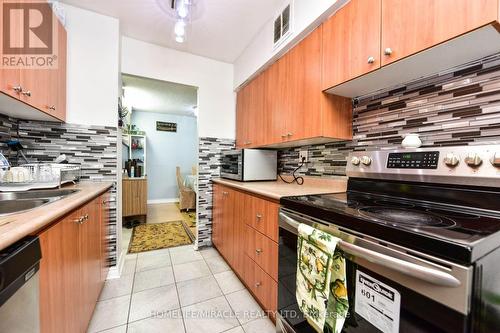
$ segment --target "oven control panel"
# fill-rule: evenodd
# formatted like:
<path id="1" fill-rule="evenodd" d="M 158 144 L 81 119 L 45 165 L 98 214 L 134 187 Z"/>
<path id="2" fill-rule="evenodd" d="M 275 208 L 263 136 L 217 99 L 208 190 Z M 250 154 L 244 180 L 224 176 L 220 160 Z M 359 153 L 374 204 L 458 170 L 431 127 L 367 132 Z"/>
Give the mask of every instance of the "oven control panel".
<path id="1" fill-rule="evenodd" d="M 387 161 L 387 168 L 392 169 L 437 169 L 439 161 L 439 151 L 428 151 L 426 152 L 421 152 L 389 153 Z"/>

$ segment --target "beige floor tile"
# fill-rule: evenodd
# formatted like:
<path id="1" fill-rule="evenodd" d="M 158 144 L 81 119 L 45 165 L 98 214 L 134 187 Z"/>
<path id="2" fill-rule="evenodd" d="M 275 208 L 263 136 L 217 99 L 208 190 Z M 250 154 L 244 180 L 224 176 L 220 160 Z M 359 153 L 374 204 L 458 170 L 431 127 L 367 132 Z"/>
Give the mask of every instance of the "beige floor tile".
<path id="1" fill-rule="evenodd" d="M 123 325 L 118 327 L 117 327 L 106 330 L 99 332 L 100 333 L 127 333 L 127 325 Z"/>
<path id="2" fill-rule="evenodd" d="M 128 312 L 129 310 L 130 296 L 121 296 L 123 297 L 114 298 L 109 300 L 98 302 L 94 311 L 93 317 L 89 326 L 88 332 L 92 333 L 101 331 L 119 326 L 127 323 Z"/>
<path id="3" fill-rule="evenodd" d="M 162 267 L 171 266 L 170 254 L 166 251 L 157 252 L 159 251 L 153 251 L 155 252 L 140 253 L 137 260 L 136 271 L 138 272 L 143 271 L 160 268 Z"/>
<path id="4" fill-rule="evenodd" d="M 168 318 L 149 318 L 134 322 L 129 323 L 127 333 L 184 333 L 185 331 L 183 321 L 181 318 L 176 319 Z"/>
<path id="5" fill-rule="evenodd" d="M 226 297 L 235 313 L 239 321 L 242 325 L 250 321 L 261 318 L 265 316 L 264 312 L 248 291 L 245 289 L 240 291 L 226 295 Z"/>
<path id="6" fill-rule="evenodd" d="M 121 296 L 130 295 L 132 292 L 132 287 L 134 279 L 134 275 L 123 275 L 119 278 L 115 279 L 110 279 L 106 281 L 100 295 L 100 300 L 105 300 Z"/>
<path id="7" fill-rule="evenodd" d="M 137 257 L 137 256 L 133 257 L 126 257 L 125 260 L 122 270 L 121 276 L 126 275 L 134 274 L 136 269 Z"/>
<path id="8" fill-rule="evenodd" d="M 177 283 L 177 287 L 180 301 L 182 307 L 190 305 L 223 295 L 223 294 L 213 276 L 209 276 L 201 278 Z"/>
<path id="9" fill-rule="evenodd" d="M 213 274 L 219 273 L 224 271 L 228 271 L 231 270 L 230 266 L 228 265 L 222 257 L 217 257 L 213 257 L 205 258 L 205 260 Z"/>
<path id="10" fill-rule="evenodd" d="M 172 264 L 180 264 L 194 261 L 203 260 L 203 258 L 199 251 L 194 250 L 193 246 L 191 245 L 187 245 L 189 246 L 184 246 L 172 248 L 170 249 L 170 253 Z"/>
<path id="11" fill-rule="evenodd" d="M 243 325 L 244 332 L 247 333 L 274 333 L 276 332 L 276 328 L 275 326 L 270 319 L 266 318 L 261 318 L 249 322 Z"/>
<path id="12" fill-rule="evenodd" d="M 243 326 L 238 326 L 234 328 L 224 332 L 225 333 L 245 333 L 242 327 Z"/>
<path id="13" fill-rule="evenodd" d="M 175 282 L 174 279 L 172 267 L 169 266 L 150 270 L 135 273 L 135 277 L 134 288 L 134 293 L 145 290 L 155 288 L 172 284 Z"/>
<path id="14" fill-rule="evenodd" d="M 220 255 L 218 251 L 213 247 L 206 247 L 199 250 L 199 251 L 204 258 L 216 257 L 220 257 Z"/>
<path id="15" fill-rule="evenodd" d="M 205 261 L 202 260 L 176 265 L 173 266 L 174 271 L 174 275 L 176 282 L 180 282 L 198 278 L 211 275 L 211 273 Z"/>
<path id="16" fill-rule="evenodd" d="M 238 291 L 245 289 L 245 287 L 241 282 L 233 271 L 227 271 L 215 274 L 214 275 L 214 276 L 218 283 L 223 293 L 226 294 L 232 293 Z"/>
<path id="17" fill-rule="evenodd" d="M 132 294 L 129 321 L 135 321 L 150 317 L 155 313 L 161 313 L 180 308 L 176 289 L 176 285 L 171 285 L 147 290 Z"/>
<path id="18" fill-rule="evenodd" d="M 165 204 L 154 204 L 148 205 L 148 210 L 147 223 L 158 223 L 174 221 L 179 221 L 183 220 L 183 217 L 175 203 L 167 203 Z"/>
<path id="19" fill-rule="evenodd" d="M 197 333 L 201 332 L 206 333 L 217 333 L 226 331 L 239 325 L 238 321 L 235 317 L 225 297 L 221 296 L 207 301 L 182 308 L 187 333 Z"/>

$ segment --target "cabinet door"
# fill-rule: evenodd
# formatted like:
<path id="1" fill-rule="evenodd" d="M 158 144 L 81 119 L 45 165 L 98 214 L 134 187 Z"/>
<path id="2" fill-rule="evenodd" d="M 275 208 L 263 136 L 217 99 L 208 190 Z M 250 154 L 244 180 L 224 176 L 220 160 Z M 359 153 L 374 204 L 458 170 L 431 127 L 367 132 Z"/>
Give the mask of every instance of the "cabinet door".
<path id="1" fill-rule="evenodd" d="M 221 231 L 222 233 L 222 204 L 223 206 L 222 199 L 222 195 L 223 187 L 217 184 L 213 184 L 213 199 L 212 222 L 212 242 L 215 247 L 220 251 L 221 251 L 222 236 Z"/>
<path id="2" fill-rule="evenodd" d="M 248 86 L 249 90 L 249 103 L 247 125 L 248 131 L 248 145 L 251 147 L 261 146 L 266 144 L 267 128 L 266 124 L 267 120 L 265 106 L 264 96 L 266 87 L 266 80 L 264 74 L 260 74 L 250 82 Z"/>
<path id="3" fill-rule="evenodd" d="M 66 121 L 66 103 L 67 75 L 67 34 L 66 30 L 58 19 L 58 67 L 56 72 L 57 76 L 57 100 L 55 101 L 54 108 L 56 109 L 50 109 L 49 112 L 54 116 L 62 121 Z"/>
<path id="4" fill-rule="evenodd" d="M 223 192 L 223 201 L 222 224 L 222 236 L 223 242 L 222 249 L 222 253 L 225 258 L 230 264 L 234 263 L 233 257 L 234 253 L 234 225 L 233 220 L 235 197 L 235 191 L 225 188 Z"/>
<path id="5" fill-rule="evenodd" d="M 129 180 L 124 180 L 122 184 L 123 184 L 123 195 L 122 199 L 123 203 L 123 216 L 147 215 L 147 180 L 143 179 L 137 179 L 135 180 L 131 179 Z"/>
<path id="6" fill-rule="evenodd" d="M 381 46 L 382 54 L 382 66 L 436 45 L 492 22 L 498 20 L 498 0 L 421 0 L 417 1 L 411 0 L 382 0 L 382 42 Z"/>
<path id="7" fill-rule="evenodd" d="M 249 107 L 248 108 L 250 91 L 247 84 L 239 90 L 237 94 L 236 119 L 236 144 L 237 148 L 244 148 L 248 146 L 249 138 L 248 139 L 249 131 L 249 117 L 248 113 Z"/>
<path id="8" fill-rule="evenodd" d="M 58 103 L 58 97 L 59 81 L 57 68 L 46 68 L 42 69 L 20 69 L 20 79 L 23 90 L 21 94 L 21 100 L 26 103 L 48 114 L 52 114 Z M 53 29 L 47 29 L 36 33 L 40 36 L 44 36 L 43 40 L 49 39 L 57 35 L 57 25 L 54 25 Z M 58 22 L 58 18 L 53 13 L 52 18 L 53 22 Z"/>
<path id="9" fill-rule="evenodd" d="M 287 55 L 289 59 L 286 79 L 289 83 L 288 92 L 288 99 L 290 103 L 284 120 L 286 129 L 287 140 L 297 140 L 320 136 L 322 135 L 321 112 L 321 61 L 322 29 L 320 26 L 310 34 L 290 51 Z"/>
<path id="10" fill-rule="evenodd" d="M 99 204 L 97 198 L 82 208 L 82 215 L 85 219 L 80 226 L 79 238 L 80 252 L 80 261 L 81 265 L 80 271 L 81 283 L 80 288 L 82 304 L 80 315 L 82 331 L 86 331 L 102 287 L 101 277 L 101 273 L 100 220 Z"/>
<path id="11" fill-rule="evenodd" d="M 40 234 L 40 239 L 42 255 L 40 266 L 40 316 L 42 333 L 65 332 L 83 332 L 80 322 L 81 310 L 81 303 L 80 285 L 81 281 L 80 270 L 80 260 L 78 244 L 79 240 L 79 224 L 75 222 L 81 215 L 79 209 Z"/>
<path id="12" fill-rule="evenodd" d="M 244 221 L 244 204 L 247 197 L 246 195 L 238 191 L 234 191 L 234 204 L 233 223 L 234 227 L 233 244 L 233 267 L 237 273 L 241 276 L 243 276 L 244 272 L 245 242 L 245 235 L 246 225 Z"/>
<path id="13" fill-rule="evenodd" d="M 99 221 L 100 225 L 100 250 L 101 272 L 101 284 L 103 284 L 106 279 L 108 275 L 109 269 L 108 258 L 109 254 L 108 245 L 110 214 L 110 193 L 108 192 L 99 197 L 100 203 L 100 217 Z"/>
<path id="14" fill-rule="evenodd" d="M 322 89 L 324 90 L 379 68 L 380 66 L 380 42 L 381 20 L 380 16 L 381 8 L 381 0 L 352 0 L 342 8 L 323 24 L 323 82 Z"/>
<path id="15" fill-rule="evenodd" d="M 286 142 L 288 138 L 287 134 L 285 121 L 288 114 L 291 103 L 289 99 L 290 95 L 289 90 L 289 81 L 287 76 L 289 59 L 288 55 L 286 54 L 273 64 L 265 73 L 265 88 L 264 100 L 266 107 L 266 111 L 267 115 L 266 119 L 267 125 L 267 133 L 264 140 L 269 144 Z"/>
<path id="16" fill-rule="evenodd" d="M 6 69 L 0 68 L 0 91 L 6 94 L 16 98 L 20 98 L 20 95 L 18 91 L 14 90 L 15 87 L 20 87 L 20 69 Z M 10 37 L 11 39 L 11 45 L 20 45 L 21 38 L 22 34 L 22 28 L 20 18 L 20 16 L 13 15 L 12 18 L 14 20 L 11 25 Z M 0 46 L 4 44 L 4 39 L 3 41 L 4 34 L 0 32 Z M 0 17 L 4 18 L 3 17 L 3 2 L 0 3 Z"/>

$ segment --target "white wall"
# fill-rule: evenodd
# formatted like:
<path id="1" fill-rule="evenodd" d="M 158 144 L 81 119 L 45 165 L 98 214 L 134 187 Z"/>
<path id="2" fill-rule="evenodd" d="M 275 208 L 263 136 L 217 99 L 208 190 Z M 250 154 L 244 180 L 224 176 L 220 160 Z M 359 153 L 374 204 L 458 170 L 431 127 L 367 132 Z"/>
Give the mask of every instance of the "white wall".
<path id="1" fill-rule="evenodd" d="M 235 139 L 235 94 L 233 90 L 233 65 L 155 45 L 126 37 L 122 37 L 122 49 L 121 68 L 123 73 L 135 75 L 194 86 L 198 87 L 198 125 L 200 137 L 213 137 Z"/>
<path id="2" fill-rule="evenodd" d="M 117 126 L 117 106 L 119 81 L 120 40 L 119 23 L 117 19 L 105 16 L 89 11 L 67 5 L 63 5 L 66 16 L 66 27 L 68 38 L 67 97 L 67 122 L 86 125 L 94 125 Z"/>
<path id="3" fill-rule="evenodd" d="M 274 49 L 273 40 L 273 23 L 274 19 L 270 19 L 234 63 L 234 88 L 238 87 L 257 72 L 261 70 L 281 56 L 285 52 L 325 20 L 349 0 L 292 0 L 294 6 L 292 15 L 294 19 L 292 34 L 278 48 Z M 281 7 L 275 9 L 277 14 L 284 4 L 290 2 L 290 0 L 286 0 Z"/>

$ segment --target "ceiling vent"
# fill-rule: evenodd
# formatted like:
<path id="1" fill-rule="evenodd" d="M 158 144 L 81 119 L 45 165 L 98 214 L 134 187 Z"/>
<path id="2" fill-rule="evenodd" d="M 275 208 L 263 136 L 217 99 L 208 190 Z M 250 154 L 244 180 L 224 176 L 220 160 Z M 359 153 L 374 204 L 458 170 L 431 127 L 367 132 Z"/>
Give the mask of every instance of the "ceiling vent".
<path id="1" fill-rule="evenodd" d="M 291 35 L 292 31 L 292 3 L 288 3 L 278 14 L 274 21 L 274 46 L 276 47 L 278 46 Z"/>

